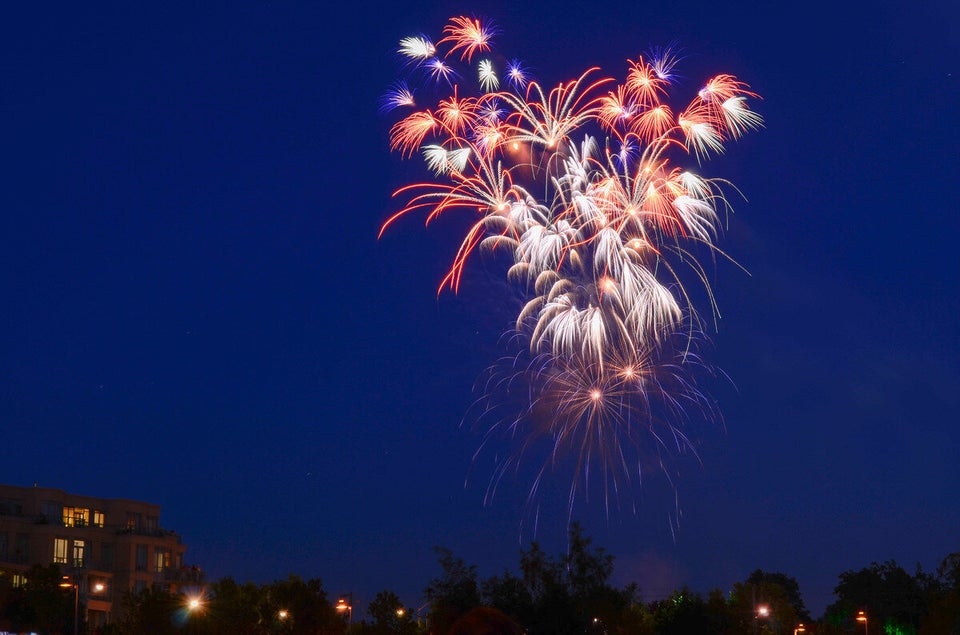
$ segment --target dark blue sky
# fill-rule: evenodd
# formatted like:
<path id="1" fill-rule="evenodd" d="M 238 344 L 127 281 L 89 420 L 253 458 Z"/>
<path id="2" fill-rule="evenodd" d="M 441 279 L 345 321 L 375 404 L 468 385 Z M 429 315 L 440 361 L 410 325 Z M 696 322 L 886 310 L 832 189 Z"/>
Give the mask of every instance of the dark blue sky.
<path id="1" fill-rule="evenodd" d="M 580 3 L 394 3 L 323 10 L 317 3 L 253 3 L 18 7 L 3 20 L 0 120 L 5 157 L 0 195 L 0 422 L 5 440 L 0 482 L 160 503 L 163 524 L 183 534 L 189 557 L 211 575 L 266 582 L 289 573 L 321 578 L 331 595 L 349 591 L 365 606 L 381 588 L 394 589 L 412 606 L 436 568 L 432 545 L 446 546 L 490 576 L 518 563 L 525 485 L 508 483 L 491 506 L 482 505 L 485 478 L 465 479 L 479 439 L 460 423 L 473 400 L 473 381 L 502 352 L 497 343 L 514 307 L 490 299 L 505 290 L 502 271 L 477 260 L 460 295 L 434 293 L 456 247 L 458 223 L 403 222 L 377 242 L 378 225 L 397 208 L 391 191 L 426 172 L 388 153 L 389 118 L 378 114 L 378 98 L 397 76 L 396 43 L 406 35 L 437 34 L 449 16 L 476 13 L 499 24 L 498 51 L 524 59 L 546 84 L 568 79 L 594 64 L 622 77 L 628 59 L 656 44 L 681 43 L 686 96 L 710 73 L 733 72 L 759 92 L 766 125 L 702 170 L 729 179 L 745 194 L 722 244 L 750 273 L 721 262 L 714 284 L 723 317 L 708 358 L 733 379 L 714 387 L 725 425 L 700 425 L 702 464 L 679 461 L 677 482 L 682 518 L 675 540 L 668 529 L 673 495 L 655 480 L 633 493 L 639 511 L 609 516 L 595 503 L 577 509 L 588 534 L 617 557 L 616 582 L 636 581 L 648 599 L 686 583 L 699 590 L 729 587 L 758 567 L 794 575 L 815 614 L 828 604 L 839 572 L 889 559 L 930 569 L 958 545 L 960 473 L 960 347 L 958 237 L 960 22 L 947 1 L 896 6 L 877 3 L 620 4 L 606 13 L 590 12 Z M 563 550 L 566 518 L 562 506 L 542 514 L 537 537 L 551 554 Z"/>

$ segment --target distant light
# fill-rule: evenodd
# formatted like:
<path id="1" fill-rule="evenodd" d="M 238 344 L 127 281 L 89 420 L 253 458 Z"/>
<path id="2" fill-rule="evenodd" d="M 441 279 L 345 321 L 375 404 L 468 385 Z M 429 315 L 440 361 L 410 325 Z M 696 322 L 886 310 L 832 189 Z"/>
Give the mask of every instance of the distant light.
<path id="1" fill-rule="evenodd" d="M 93 590 L 98 593 L 102 592 L 105 588 L 105 587 L 104 583 L 99 582 L 94 585 Z"/>
<path id="2" fill-rule="evenodd" d="M 285 620 L 288 616 L 288 612 L 285 610 L 281 609 L 278 613 L 278 618 L 281 620 Z"/>

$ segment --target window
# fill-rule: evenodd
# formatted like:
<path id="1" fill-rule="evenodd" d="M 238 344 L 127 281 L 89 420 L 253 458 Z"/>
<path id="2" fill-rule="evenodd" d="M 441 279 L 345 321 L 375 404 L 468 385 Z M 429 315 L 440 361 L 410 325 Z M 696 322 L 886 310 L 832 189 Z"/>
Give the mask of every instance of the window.
<path id="1" fill-rule="evenodd" d="M 30 539 L 28 534 L 16 533 L 15 551 L 15 555 L 17 563 L 25 563 L 29 561 L 30 557 Z"/>
<path id="2" fill-rule="evenodd" d="M 145 571 L 147 568 L 147 561 L 148 557 L 147 552 L 147 545 L 136 545 L 136 571 Z"/>
<path id="3" fill-rule="evenodd" d="M 96 527 L 104 527 L 104 512 L 97 510 L 93 510 L 93 525 Z"/>
<path id="4" fill-rule="evenodd" d="M 89 525 L 90 515 L 90 510 L 87 508 L 71 507 L 63 507 L 62 516 L 63 525 L 69 527 L 83 527 Z"/>
<path id="5" fill-rule="evenodd" d="M 0 515 L 22 515 L 22 508 L 23 506 L 21 501 L 10 499 L 0 500 Z"/>
<path id="6" fill-rule="evenodd" d="M 151 533 L 155 533 L 158 529 L 159 525 L 159 521 L 158 517 L 148 515 L 146 518 L 146 530 Z"/>
<path id="7" fill-rule="evenodd" d="M 161 572 L 165 569 L 170 568 L 172 564 L 172 553 L 168 550 L 158 548 L 155 552 L 155 572 Z"/>
<path id="8" fill-rule="evenodd" d="M 43 501 L 41 504 L 41 513 L 47 523 L 56 523 L 61 519 L 62 513 L 62 507 L 59 502 L 51 501 Z"/>
<path id="9" fill-rule="evenodd" d="M 138 513 L 128 512 L 127 515 L 126 527 L 131 530 L 139 530 L 142 526 L 143 522 L 142 519 L 142 515 Z"/>
<path id="10" fill-rule="evenodd" d="M 12 585 L 15 589 L 23 586 L 27 583 L 27 578 L 23 574 L 15 573 L 12 576 Z"/>
<path id="11" fill-rule="evenodd" d="M 73 566 L 79 568 L 84 567 L 85 541 L 81 540 L 73 540 Z"/>
<path id="12" fill-rule="evenodd" d="M 114 545 L 111 543 L 103 543 L 101 546 L 101 568 L 109 570 L 113 569 L 114 563 Z"/>
<path id="13" fill-rule="evenodd" d="M 54 563 L 61 564 L 67 564 L 67 558 L 68 540 L 64 538 L 55 538 L 54 543 Z"/>

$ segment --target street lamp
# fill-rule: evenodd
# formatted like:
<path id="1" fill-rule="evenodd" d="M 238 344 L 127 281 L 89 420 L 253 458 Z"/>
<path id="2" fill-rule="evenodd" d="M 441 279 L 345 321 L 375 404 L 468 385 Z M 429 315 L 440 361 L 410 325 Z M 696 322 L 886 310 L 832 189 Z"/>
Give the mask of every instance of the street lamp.
<path id="1" fill-rule="evenodd" d="M 753 632 L 757 633 L 759 626 L 759 622 L 760 618 L 768 618 L 770 614 L 770 609 L 768 605 L 765 604 L 755 605 L 755 612 L 753 622 Z"/>
<path id="2" fill-rule="evenodd" d="M 857 615 L 855 619 L 858 622 L 862 622 L 865 628 L 864 635 L 868 635 L 868 620 L 864 610 L 859 610 Z"/>
<path id="3" fill-rule="evenodd" d="M 794 630 L 794 635 L 798 635 L 800 633 L 805 633 L 806 631 L 805 627 L 803 623 L 799 623 L 797 627 Z"/>
<path id="4" fill-rule="evenodd" d="M 348 631 L 352 631 L 352 622 L 353 600 L 352 593 L 350 593 L 345 596 L 340 597 L 335 608 L 338 612 L 348 611 Z"/>
<path id="5" fill-rule="evenodd" d="M 67 576 L 63 576 L 59 585 L 62 588 L 73 588 L 75 597 L 74 608 L 74 626 L 73 631 L 74 635 L 78 635 L 78 619 L 79 597 L 79 588 L 76 577 Z"/>
<path id="6" fill-rule="evenodd" d="M 287 619 L 288 615 L 289 615 L 287 611 L 282 609 L 278 611 L 278 619 L 283 620 Z"/>

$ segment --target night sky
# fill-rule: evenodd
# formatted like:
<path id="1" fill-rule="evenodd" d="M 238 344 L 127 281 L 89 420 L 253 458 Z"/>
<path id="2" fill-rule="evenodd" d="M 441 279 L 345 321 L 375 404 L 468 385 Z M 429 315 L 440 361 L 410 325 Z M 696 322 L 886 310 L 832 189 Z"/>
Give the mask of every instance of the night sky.
<path id="1" fill-rule="evenodd" d="M 713 284 L 722 314 L 707 358 L 731 378 L 709 384 L 724 420 L 695 423 L 700 462 L 687 455 L 671 465 L 682 517 L 672 534 L 673 490 L 653 478 L 627 496 L 638 507 L 606 513 L 600 500 L 577 506 L 573 517 L 616 558 L 615 584 L 637 581 L 644 599 L 658 598 L 684 583 L 701 592 L 729 588 L 758 568 L 794 575 L 815 617 L 830 603 L 839 573 L 894 558 L 911 573 L 918 562 L 929 570 L 960 546 L 960 265 L 960 159 L 960 22 L 948 0 L 914 3 L 618 3 L 602 14 L 581 3 L 541 2 L 292 4 L 279 2 L 48 5 L 18 4 L 3 19 L 0 125 L 4 156 L 0 193 L 0 423 L 4 437 L 0 482 L 161 504 L 161 524 L 183 535 L 189 560 L 217 577 L 266 582 L 291 574 L 321 578 L 330 595 L 351 592 L 362 607 L 381 589 L 393 589 L 411 607 L 422 603 L 421 590 L 439 570 L 431 547 L 444 545 L 489 576 L 515 566 L 530 540 L 525 483 L 506 481 L 491 505 L 482 502 L 489 470 L 471 461 L 481 438 L 464 422 L 482 372 L 503 353 L 501 336 L 515 314 L 516 295 L 496 262 L 475 259 L 460 294 L 436 292 L 464 229 L 455 217 L 429 226 L 411 216 L 377 239 L 380 224 L 397 209 L 394 189 L 428 174 L 419 161 L 402 161 L 387 149 L 391 117 L 378 113 L 378 100 L 402 69 L 395 53 L 400 37 L 425 33 L 436 38 L 450 15 L 475 14 L 497 22 L 496 50 L 524 60 L 547 86 L 574 77 L 593 64 L 620 78 L 629 59 L 653 46 L 677 41 L 684 51 L 680 104 L 711 74 L 733 72 L 764 97 L 751 102 L 767 124 L 703 167 L 703 174 L 730 179 L 743 194 L 720 245 L 748 271 L 718 261 Z M 566 517 L 562 497 L 542 509 L 536 539 L 552 555 L 565 549 Z"/>

